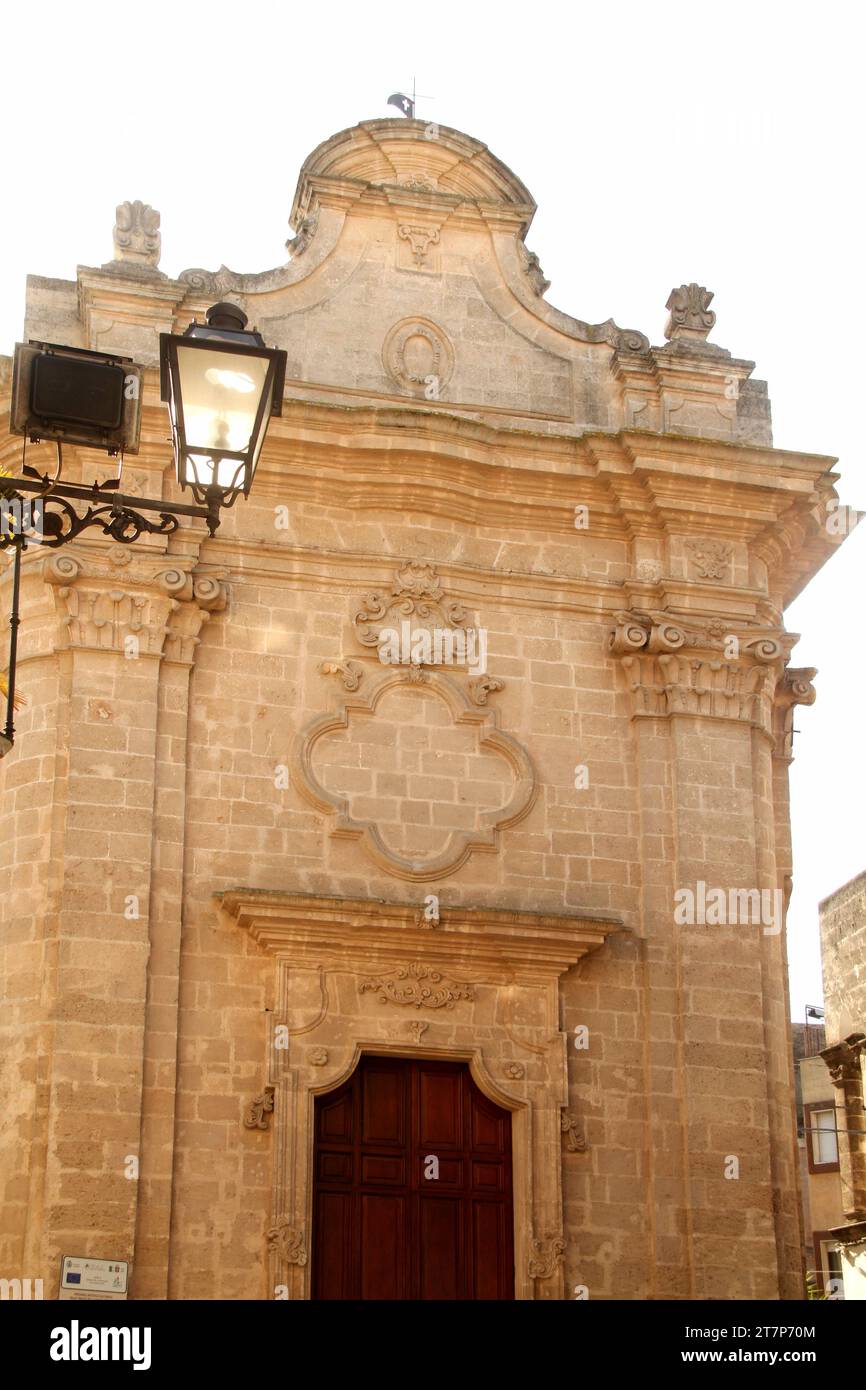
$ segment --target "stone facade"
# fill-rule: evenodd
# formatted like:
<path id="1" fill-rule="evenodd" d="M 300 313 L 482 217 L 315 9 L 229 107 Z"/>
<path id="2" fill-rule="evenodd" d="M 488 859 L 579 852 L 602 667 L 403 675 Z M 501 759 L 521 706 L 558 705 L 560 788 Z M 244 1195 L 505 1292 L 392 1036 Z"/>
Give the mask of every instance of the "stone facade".
<path id="1" fill-rule="evenodd" d="M 862 873 L 820 903 L 820 922 L 828 1047 L 821 1054 L 828 1068 L 835 1096 L 842 1202 L 845 1223 L 837 1225 L 833 1232 L 839 1243 L 846 1299 L 866 1300 L 866 892 L 866 873 Z"/>
<path id="2" fill-rule="evenodd" d="M 2 775 L 4 948 L 2 1272 L 42 1278 L 53 1293 L 62 1253 L 131 1259 L 134 1298 L 303 1298 L 309 1294 L 311 1120 L 314 1097 L 342 1083 L 363 1051 L 467 1060 L 479 1087 L 513 1114 L 516 1292 L 519 1298 L 801 1298 L 803 1282 L 784 935 L 777 924 L 682 925 L 676 895 L 708 885 L 786 900 L 791 872 L 787 781 L 794 704 L 814 699 L 809 668 L 792 668 L 782 612 L 834 548 L 824 523 L 834 493 L 827 458 L 772 449 L 766 389 L 748 363 L 709 343 L 709 292 L 697 284 L 673 290 L 666 345 L 610 322 L 591 326 L 548 305 L 538 259 L 523 243 L 535 208 L 527 189 L 484 145 L 458 132 L 399 119 L 366 122 L 320 145 L 300 171 L 288 265 L 267 273 L 159 272 L 159 215 L 133 202 L 118 209 L 114 260 L 67 281 L 29 279 L 26 336 L 130 354 L 146 368 L 140 452 L 124 471 L 124 492 L 176 497 L 156 363 L 158 331 L 181 330 L 216 299 L 232 299 L 289 359 L 283 417 L 273 421 L 250 499 L 227 513 L 214 540 L 196 523 L 124 548 L 87 535 L 59 553 L 25 553 L 19 681 L 27 700 Z M 70 477 L 107 477 L 107 461 L 69 449 Z M 382 634 L 410 625 L 410 649 L 383 665 Z M 449 660 L 483 632 L 486 660 Z M 3 464 L 17 467 L 20 441 L 4 440 Z"/>
<path id="3" fill-rule="evenodd" d="M 842 1297 L 841 1263 L 833 1230 L 842 1221 L 842 1204 L 833 1088 L 820 1052 L 825 1045 L 824 1028 L 820 1025 L 793 1023 L 792 1028 L 794 1050 L 798 1140 L 800 1151 L 800 1170 L 804 1227 L 804 1262 L 808 1278 L 817 1293 Z"/>

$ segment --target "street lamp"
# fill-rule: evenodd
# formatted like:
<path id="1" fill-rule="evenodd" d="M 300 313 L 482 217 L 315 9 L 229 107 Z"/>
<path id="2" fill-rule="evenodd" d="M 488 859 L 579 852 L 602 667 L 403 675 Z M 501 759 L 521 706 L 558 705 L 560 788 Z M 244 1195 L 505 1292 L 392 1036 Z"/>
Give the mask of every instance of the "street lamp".
<path id="1" fill-rule="evenodd" d="M 168 405 L 172 426 L 178 483 L 217 516 L 220 506 L 230 506 L 240 493 L 249 493 L 271 414 L 280 415 L 287 353 L 266 347 L 260 333 L 246 330 L 247 316 L 234 304 L 220 303 L 208 310 L 205 326 L 193 322 L 183 335 L 160 334 L 161 397 Z"/>
<path id="2" fill-rule="evenodd" d="M 137 453 L 140 429 L 140 389 L 142 370 L 128 358 L 42 342 L 15 345 L 10 432 L 32 442 L 55 440 L 58 460 L 52 477 L 23 462 L 21 477 L 0 476 L 0 549 L 15 548 L 6 724 L 0 739 L 0 758 L 12 747 L 21 553 L 29 543 L 58 548 L 92 525 L 119 542 L 131 543 L 144 533 L 168 535 L 177 529 L 180 517 L 201 517 L 213 537 L 220 523 L 220 509 L 249 492 L 271 416 L 280 415 L 286 363 L 285 351 L 266 348 L 260 333 L 246 330 L 247 316 L 234 304 L 222 303 L 208 309 L 204 326 L 193 322 L 182 335 L 160 334 L 161 399 L 168 402 L 178 483 L 190 489 L 197 505 L 125 496 L 120 491 L 123 453 Z M 63 442 L 96 449 L 118 459 L 116 478 L 87 485 L 63 482 Z"/>

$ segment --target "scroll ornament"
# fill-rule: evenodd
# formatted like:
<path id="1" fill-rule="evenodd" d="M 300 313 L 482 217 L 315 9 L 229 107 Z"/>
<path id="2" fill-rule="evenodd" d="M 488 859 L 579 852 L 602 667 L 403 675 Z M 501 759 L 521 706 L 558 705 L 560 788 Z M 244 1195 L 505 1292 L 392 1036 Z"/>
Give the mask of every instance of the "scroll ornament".
<path id="1" fill-rule="evenodd" d="M 551 282 L 545 277 L 537 254 L 528 250 L 523 242 L 519 242 L 519 250 L 524 270 L 535 294 L 542 297 L 549 287 Z"/>
<path id="2" fill-rule="evenodd" d="M 381 629 L 393 627 L 397 619 L 415 617 L 425 624 L 441 628 L 466 629 L 469 615 L 461 604 L 446 599 L 443 592 L 441 580 L 431 565 L 408 560 L 397 574 L 389 592 L 373 591 L 364 596 L 361 607 L 354 616 L 354 624 L 358 640 L 365 647 L 379 647 Z"/>
<path id="3" fill-rule="evenodd" d="M 274 1087 L 267 1087 L 248 1105 L 244 1118 L 244 1127 L 252 1129 L 268 1130 L 268 1115 L 274 1111 Z"/>
<path id="4" fill-rule="evenodd" d="M 586 1152 L 588 1145 L 583 1130 L 578 1124 L 574 1116 L 569 1111 L 563 1110 L 561 1114 L 561 1129 L 568 1152 Z"/>
<path id="5" fill-rule="evenodd" d="M 866 1054 L 866 1036 L 862 1033 L 856 1032 L 849 1035 L 839 1043 L 825 1049 L 820 1054 L 828 1068 L 834 1086 L 843 1088 L 847 1086 L 862 1087 L 862 1079 L 861 1054 Z"/>
<path id="6" fill-rule="evenodd" d="M 549 1236 L 543 1239 L 533 1238 L 530 1243 L 532 1252 L 529 1258 L 528 1267 L 529 1278 L 534 1280 L 551 1278 L 563 1258 L 565 1249 L 565 1241 L 559 1236 L 553 1237 Z"/>
<path id="7" fill-rule="evenodd" d="M 307 1264 L 307 1258 L 303 1229 L 293 1224 L 288 1216 L 281 1216 L 267 1232 L 268 1249 L 288 1264 L 303 1266 Z"/>
<path id="8" fill-rule="evenodd" d="M 811 706 L 815 702 L 817 693 L 811 682 L 817 674 L 816 668 L 795 668 L 789 667 L 785 671 L 775 692 L 774 715 L 775 749 L 776 756 L 789 759 L 793 754 L 794 716 L 797 705 Z"/>
<path id="9" fill-rule="evenodd" d="M 380 1002 L 436 1009 L 443 1008 L 452 1009 L 457 1002 L 474 1000 L 474 993 L 471 984 L 456 981 L 445 976 L 438 971 L 420 962 L 415 962 L 397 967 L 394 971 L 363 979 L 359 986 L 359 993 L 378 992 Z"/>

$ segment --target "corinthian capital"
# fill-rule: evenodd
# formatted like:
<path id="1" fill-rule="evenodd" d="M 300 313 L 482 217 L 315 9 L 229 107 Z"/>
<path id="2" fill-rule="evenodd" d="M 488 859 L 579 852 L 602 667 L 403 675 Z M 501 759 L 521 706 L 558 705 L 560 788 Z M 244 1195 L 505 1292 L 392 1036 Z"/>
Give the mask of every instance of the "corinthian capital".
<path id="1" fill-rule="evenodd" d="M 614 626 L 608 637 L 608 652 L 620 658 L 632 692 L 635 715 L 663 717 L 675 714 L 694 714 L 745 721 L 771 734 L 774 695 L 796 637 L 779 629 L 728 624 L 721 618 L 699 619 L 667 613 L 631 611 L 614 614 Z"/>
<path id="2" fill-rule="evenodd" d="M 196 577 L 180 564 L 170 569 L 151 558 L 138 556 L 122 547 L 95 556 L 50 553 L 43 564 L 42 577 L 53 590 L 59 626 L 59 647 L 86 648 L 191 664 L 201 628 L 212 612 L 226 607 L 224 584 L 216 577 Z"/>
<path id="3" fill-rule="evenodd" d="M 844 1089 L 850 1087 L 860 1096 L 862 1085 L 862 1071 L 860 1059 L 862 1053 L 866 1052 L 866 1035 L 859 1033 L 853 1033 L 839 1043 L 823 1050 L 820 1054 L 828 1068 L 834 1085 Z"/>

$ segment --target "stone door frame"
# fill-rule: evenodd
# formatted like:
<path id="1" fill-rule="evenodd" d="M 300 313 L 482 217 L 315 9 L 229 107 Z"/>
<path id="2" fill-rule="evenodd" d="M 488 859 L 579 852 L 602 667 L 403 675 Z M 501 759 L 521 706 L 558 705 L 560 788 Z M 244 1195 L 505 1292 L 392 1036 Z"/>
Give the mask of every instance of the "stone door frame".
<path id="1" fill-rule="evenodd" d="M 512 1113 L 515 1283 L 516 1299 L 557 1299 L 563 1297 L 563 1232 L 561 1152 L 567 1102 L 566 1036 L 560 1029 L 559 977 L 621 925 L 606 914 L 564 916 L 474 908 L 446 908 L 431 922 L 417 905 L 331 898 L 241 888 L 220 895 L 220 907 L 276 960 L 274 1020 L 267 1041 L 267 1089 L 273 1096 L 274 1134 L 273 1201 L 268 1231 L 269 1287 L 292 1299 L 309 1299 L 315 1099 L 344 1083 L 364 1053 L 467 1062 L 482 1093 Z"/>

